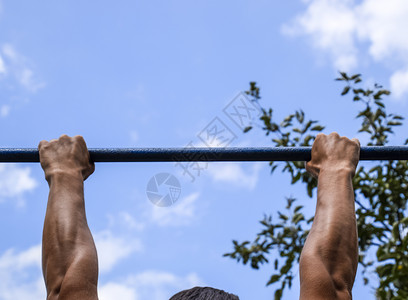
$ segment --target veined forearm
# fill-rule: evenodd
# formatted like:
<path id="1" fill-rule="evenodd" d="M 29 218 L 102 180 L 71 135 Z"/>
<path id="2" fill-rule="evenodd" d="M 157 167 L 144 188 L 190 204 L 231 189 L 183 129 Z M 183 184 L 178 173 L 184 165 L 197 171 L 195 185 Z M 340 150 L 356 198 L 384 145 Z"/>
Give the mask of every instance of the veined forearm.
<path id="1" fill-rule="evenodd" d="M 83 181 L 82 176 L 64 173 L 53 176 L 50 182 L 50 190 L 47 208 L 47 216 L 45 222 L 44 235 L 48 235 L 50 234 L 54 237 L 59 237 L 55 241 L 51 240 L 52 244 L 55 242 L 62 243 L 73 243 L 80 237 L 80 233 L 79 229 L 83 226 L 87 227 L 85 212 L 84 200 Z"/>
<path id="2" fill-rule="evenodd" d="M 59 173 L 52 176 L 50 180 L 50 190 L 44 227 L 43 236 L 43 269 L 46 282 L 50 280 L 55 280 L 56 285 L 60 284 L 56 278 L 62 279 L 74 261 L 78 256 L 76 255 L 82 251 L 84 247 L 89 247 L 91 240 L 93 245 L 92 237 L 86 221 L 84 202 L 83 180 L 82 175 L 69 173 Z"/>
<path id="3" fill-rule="evenodd" d="M 312 228 L 308 237 L 309 243 L 312 241 L 313 252 L 318 255 L 330 275 L 342 278 L 352 285 L 357 267 L 358 258 L 357 233 L 355 214 L 354 195 L 352 183 L 352 176 L 350 171 L 341 169 L 340 170 L 331 169 L 327 170 L 322 170 L 319 175 L 318 182 L 317 209 Z"/>

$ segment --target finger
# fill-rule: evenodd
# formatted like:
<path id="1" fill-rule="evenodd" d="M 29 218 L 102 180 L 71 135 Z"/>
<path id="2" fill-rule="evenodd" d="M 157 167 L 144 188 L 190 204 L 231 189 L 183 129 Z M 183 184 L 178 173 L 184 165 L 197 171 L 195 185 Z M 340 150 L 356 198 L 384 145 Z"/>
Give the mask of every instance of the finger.
<path id="1" fill-rule="evenodd" d="M 85 146 L 85 148 L 87 148 L 86 145 L 86 143 L 83 137 L 84 136 L 79 135 L 75 135 L 77 136 L 74 136 L 74 140 L 75 140 L 81 144 Z"/>
<path id="2" fill-rule="evenodd" d="M 74 139 L 80 141 L 78 140 L 84 141 L 84 140 L 83 136 L 79 135 L 76 135 L 72 138 Z"/>
<path id="3" fill-rule="evenodd" d="M 337 138 L 340 138 L 340 136 L 337 132 L 333 132 L 329 135 L 332 136 L 333 136 Z"/>
<path id="4" fill-rule="evenodd" d="M 74 141 L 80 146 L 81 150 L 82 151 L 87 152 L 88 150 L 86 143 L 83 137 L 79 135 L 77 135 L 73 137 Z"/>
<path id="5" fill-rule="evenodd" d="M 64 144 L 70 144 L 72 142 L 72 138 L 65 134 L 63 134 L 63 136 L 62 134 L 58 140 L 59 141 L 63 143 Z"/>
<path id="6" fill-rule="evenodd" d="M 45 140 L 41 140 L 38 145 L 38 149 L 40 150 L 42 148 L 49 143 L 48 142 L 48 141 Z"/>
<path id="7" fill-rule="evenodd" d="M 86 180 L 95 170 L 95 164 L 92 162 L 90 162 L 90 169 L 87 170 L 86 174 L 84 174 L 84 180 Z"/>
<path id="8" fill-rule="evenodd" d="M 320 143 L 318 141 L 323 139 L 326 138 L 326 135 L 322 133 L 318 133 L 315 138 L 313 142 L 312 147 L 314 149 L 316 149 L 316 145 Z"/>
<path id="9" fill-rule="evenodd" d="M 360 147 L 361 147 L 360 142 L 357 138 L 354 138 L 350 140 L 354 142 Z"/>

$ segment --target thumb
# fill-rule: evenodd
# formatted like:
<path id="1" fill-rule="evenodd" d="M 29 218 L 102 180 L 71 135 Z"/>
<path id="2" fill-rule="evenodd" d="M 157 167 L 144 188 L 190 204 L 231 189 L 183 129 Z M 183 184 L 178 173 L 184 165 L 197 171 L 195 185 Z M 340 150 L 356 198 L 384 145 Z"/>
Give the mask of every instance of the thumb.
<path id="1" fill-rule="evenodd" d="M 350 140 L 354 142 L 357 144 L 358 144 L 359 148 L 360 146 L 361 148 L 359 140 L 357 138 L 354 138 Z"/>

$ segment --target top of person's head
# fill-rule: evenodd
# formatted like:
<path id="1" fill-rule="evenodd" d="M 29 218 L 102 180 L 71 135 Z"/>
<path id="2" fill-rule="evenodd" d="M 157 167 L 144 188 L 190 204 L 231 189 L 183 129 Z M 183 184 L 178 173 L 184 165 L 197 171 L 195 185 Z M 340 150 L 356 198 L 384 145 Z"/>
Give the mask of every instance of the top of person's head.
<path id="1" fill-rule="evenodd" d="M 188 290 L 181 291 L 170 298 L 169 300 L 225 300 L 239 300 L 238 296 L 226 292 L 222 290 L 216 289 L 209 287 L 195 287 Z"/>

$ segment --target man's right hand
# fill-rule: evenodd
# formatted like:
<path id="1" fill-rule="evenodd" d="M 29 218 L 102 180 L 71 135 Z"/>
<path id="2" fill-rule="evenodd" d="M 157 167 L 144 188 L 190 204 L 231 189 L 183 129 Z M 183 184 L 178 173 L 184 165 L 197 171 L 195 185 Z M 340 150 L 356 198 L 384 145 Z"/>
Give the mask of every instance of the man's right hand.
<path id="1" fill-rule="evenodd" d="M 53 175 L 58 173 L 81 174 L 83 181 L 90 176 L 94 171 L 95 167 L 94 163 L 90 161 L 90 156 L 85 142 L 82 136 L 70 137 L 66 135 L 62 135 L 59 139 L 55 139 L 48 142 L 44 140 L 40 142 L 38 147 L 41 165 L 44 171 L 46 179 L 49 183 Z"/>
<path id="2" fill-rule="evenodd" d="M 313 177 L 317 178 L 322 171 L 327 169 L 340 171 L 342 170 L 349 171 L 352 177 L 354 177 L 360 154 L 360 144 L 358 139 L 354 138 L 351 140 L 345 137 L 340 137 L 335 131 L 328 136 L 321 133 L 317 135 L 312 148 L 311 160 L 306 163 L 306 169 Z"/>

